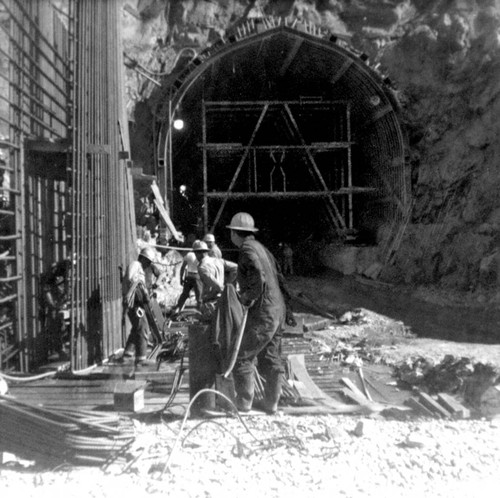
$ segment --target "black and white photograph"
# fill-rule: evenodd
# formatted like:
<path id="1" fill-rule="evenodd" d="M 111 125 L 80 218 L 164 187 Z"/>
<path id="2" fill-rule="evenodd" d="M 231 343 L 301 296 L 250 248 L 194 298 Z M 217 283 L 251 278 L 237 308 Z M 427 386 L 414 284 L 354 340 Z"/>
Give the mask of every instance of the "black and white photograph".
<path id="1" fill-rule="evenodd" d="M 500 0 L 0 0 L 0 497 L 5 498 L 100 498 L 165 496 L 179 498 L 494 498 L 500 490 Z"/>

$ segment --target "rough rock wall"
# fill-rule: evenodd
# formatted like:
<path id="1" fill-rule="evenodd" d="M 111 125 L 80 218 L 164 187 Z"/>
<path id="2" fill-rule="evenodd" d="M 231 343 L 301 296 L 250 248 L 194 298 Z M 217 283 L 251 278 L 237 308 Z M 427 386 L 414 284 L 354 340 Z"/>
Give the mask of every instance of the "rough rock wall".
<path id="1" fill-rule="evenodd" d="M 135 6 L 129 5 L 124 17 L 126 51 L 149 68 L 161 74 L 171 72 L 186 50 L 202 48 L 246 17 L 269 15 L 292 16 L 313 22 L 334 32 L 351 34 L 353 47 L 365 52 L 396 85 L 403 108 L 404 123 L 409 137 L 408 153 L 412 174 L 413 209 L 404 237 L 393 260 L 382 273 L 381 278 L 413 284 L 436 285 L 445 288 L 483 293 L 496 289 L 500 281 L 500 196 L 498 192 L 500 185 L 500 80 L 500 0 L 351 0 L 139 0 Z M 153 83 L 131 71 L 128 91 L 132 103 L 148 99 Z"/>

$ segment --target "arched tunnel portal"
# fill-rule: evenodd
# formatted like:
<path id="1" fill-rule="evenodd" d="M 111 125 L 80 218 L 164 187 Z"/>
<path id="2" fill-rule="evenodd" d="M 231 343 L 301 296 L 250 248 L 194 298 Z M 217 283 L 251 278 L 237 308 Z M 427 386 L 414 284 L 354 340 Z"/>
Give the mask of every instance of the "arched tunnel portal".
<path id="1" fill-rule="evenodd" d="M 293 242 L 332 237 L 350 241 L 364 235 L 388 247 L 390 238 L 394 238 L 407 210 L 409 199 L 404 157 L 404 139 L 398 116 L 398 103 L 383 77 L 368 64 L 365 57 L 349 48 L 345 40 L 300 24 L 275 26 L 249 23 L 192 59 L 169 89 L 169 102 L 165 102 L 159 143 L 165 160 L 165 174 L 160 179 L 174 217 L 184 231 L 211 230 L 226 238 L 223 228 L 238 210 L 251 212 L 265 237 Z M 182 119 L 184 126 L 181 131 L 172 127 L 175 119 Z M 188 187 L 185 196 L 178 193 L 181 185 Z"/>

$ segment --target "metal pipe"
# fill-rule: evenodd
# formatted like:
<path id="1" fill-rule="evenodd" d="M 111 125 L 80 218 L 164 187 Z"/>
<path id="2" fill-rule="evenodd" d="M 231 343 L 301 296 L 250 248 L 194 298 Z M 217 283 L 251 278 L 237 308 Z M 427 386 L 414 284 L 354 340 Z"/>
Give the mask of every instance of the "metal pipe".
<path id="1" fill-rule="evenodd" d="M 54 80 L 38 67 L 38 62 L 31 57 L 27 55 L 26 51 L 22 47 L 22 46 L 11 38 L 8 39 L 12 44 L 16 46 L 19 51 L 23 56 L 23 61 L 25 58 L 30 61 L 32 65 L 36 67 L 36 72 L 44 77 L 46 81 L 50 83 L 52 87 L 59 91 L 61 96 L 64 98 L 66 96 L 64 90 L 59 87 L 54 81 Z M 8 53 L 1 49 L 0 48 L 0 52 L 13 64 L 23 71 L 23 73 L 28 79 L 34 80 L 29 71 L 23 70 L 21 66 L 17 63 L 15 59 L 11 57 Z M 3 29 L 0 24 L 0 29 L 4 30 Z M 43 86 L 39 84 L 42 90 Z"/>
<path id="2" fill-rule="evenodd" d="M 24 111 L 24 114 L 40 125 L 40 127 L 48 131 L 52 134 L 60 138 L 65 138 L 59 134 L 56 130 L 52 128 L 48 125 L 41 119 L 35 115 L 31 113 Z M 15 109 L 22 110 L 22 106 L 18 105 L 14 103 L 9 99 L 0 94 L 0 99 L 8 103 L 11 107 Z"/>
<path id="3" fill-rule="evenodd" d="M 15 0 L 16 5 L 22 13 L 22 16 L 17 16 L 10 10 L 4 0 L 0 0 L 0 2 L 3 6 L 20 31 L 36 46 L 37 42 L 43 41 L 55 57 L 65 66 L 67 63 L 58 52 L 53 49 L 53 46 L 47 39 L 32 20 L 32 16 L 29 15 L 23 7 L 21 2 Z M 29 34 L 24 27 L 24 23 L 28 23 L 30 29 L 35 30 L 39 40 L 34 40 Z M 45 53 L 44 51 L 40 50 L 40 52 L 45 59 L 52 65 L 52 62 Z M 21 17 L 23 18 L 23 22 L 19 21 Z"/>

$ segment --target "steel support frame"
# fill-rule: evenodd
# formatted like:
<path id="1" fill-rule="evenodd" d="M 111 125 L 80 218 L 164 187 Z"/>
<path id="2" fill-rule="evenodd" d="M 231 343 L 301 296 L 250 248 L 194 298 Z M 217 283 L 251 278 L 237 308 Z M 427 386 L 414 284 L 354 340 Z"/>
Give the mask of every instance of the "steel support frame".
<path id="1" fill-rule="evenodd" d="M 323 104 L 336 104 L 340 102 L 318 101 L 307 102 L 297 101 L 261 101 L 209 102 L 202 100 L 202 141 L 201 145 L 203 157 L 203 213 L 204 229 L 208 231 L 208 199 L 222 199 L 210 231 L 214 231 L 219 221 L 229 199 L 278 197 L 283 199 L 304 198 L 321 198 L 325 200 L 325 205 L 329 218 L 340 237 L 344 237 L 347 229 L 353 229 L 353 206 L 352 197 L 355 192 L 370 192 L 374 189 L 364 189 L 352 186 L 352 166 L 350 120 L 350 102 L 343 102 L 346 107 L 347 133 L 347 141 L 337 142 L 306 143 L 291 109 L 291 105 L 296 104 L 305 105 L 309 103 L 314 105 Z M 233 188 L 251 151 L 254 165 L 255 179 L 256 183 L 256 154 L 258 150 L 281 151 L 302 151 L 306 155 L 309 165 L 308 169 L 319 191 L 301 192 L 281 192 L 277 191 L 261 192 L 249 192 L 233 192 Z M 242 107 L 262 108 L 258 119 L 247 144 L 233 143 L 212 143 L 207 141 L 207 114 L 209 107 L 215 107 L 232 112 Z M 209 150 L 221 151 L 226 150 L 238 152 L 243 152 L 238 165 L 226 191 L 222 192 L 208 192 L 208 178 L 209 174 L 208 155 Z M 331 150 L 340 148 L 347 149 L 347 164 L 346 185 L 337 190 L 330 190 L 325 181 L 314 157 L 314 152 L 320 150 Z M 264 145 L 254 144 L 255 138 L 270 106 L 280 106 L 290 135 L 298 144 L 282 144 Z M 347 224 L 336 203 L 333 196 L 347 196 L 348 207 Z"/>

